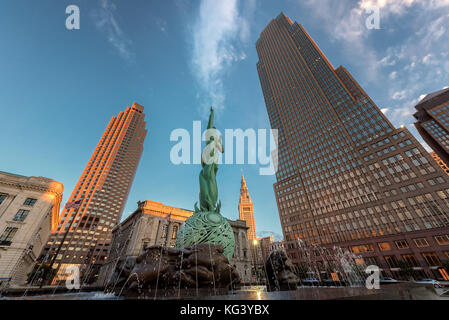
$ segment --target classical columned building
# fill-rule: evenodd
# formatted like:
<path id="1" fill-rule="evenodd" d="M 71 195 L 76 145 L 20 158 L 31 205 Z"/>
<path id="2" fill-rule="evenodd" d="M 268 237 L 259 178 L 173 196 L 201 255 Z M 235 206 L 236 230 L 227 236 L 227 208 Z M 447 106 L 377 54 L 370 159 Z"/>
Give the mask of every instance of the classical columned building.
<path id="1" fill-rule="evenodd" d="M 442 261 L 449 258 L 449 180 L 447 175 L 435 162 L 424 148 L 405 127 L 395 128 L 368 95 L 344 67 L 334 68 L 330 62 L 302 26 L 281 13 L 277 18 L 272 20 L 261 33 L 256 45 L 259 59 L 257 67 L 271 127 L 279 132 L 278 155 L 278 167 L 274 189 L 287 252 L 296 264 L 305 260 L 299 247 L 320 245 L 326 249 L 337 246 L 364 258 L 356 261 L 378 265 L 389 275 L 397 271 L 399 261 L 408 261 L 418 272 L 432 276 Z M 324 263 L 326 259 L 317 252 L 311 259 Z"/>
<path id="2" fill-rule="evenodd" d="M 40 177 L 28 177 L 4 172 L 0 172 L 0 286 L 8 284 L 12 286 L 22 285 L 26 283 L 28 275 L 32 270 L 41 251 L 47 242 L 52 231 L 57 230 L 60 205 L 62 199 L 64 188 L 63 184 L 48 178 Z"/>
<path id="3" fill-rule="evenodd" d="M 116 268 L 117 264 L 121 261 L 137 258 L 148 247 L 156 245 L 175 247 L 176 237 L 181 226 L 195 212 L 167 205 L 154 201 L 147 200 L 138 203 L 138 207 L 136 211 L 129 216 L 112 230 L 112 241 L 107 260 L 101 270 L 97 284 L 104 287 Z M 234 255 L 230 262 L 238 271 L 245 282 L 251 280 L 251 262 L 247 234 L 247 227 L 245 222 L 240 220 L 233 221 L 228 220 L 234 232 L 235 246 Z"/>
<path id="4" fill-rule="evenodd" d="M 112 229 L 120 222 L 123 210 L 143 151 L 143 145 L 147 132 L 143 106 L 133 102 L 133 105 L 112 118 L 109 123 L 68 200 L 69 203 L 77 203 L 77 207 L 64 208 L 60 216 L 59 223 L 56 230 L 41 256 L 40 260 L 42 264 L 50 265 L 59 271 L 53 281 L 64 280 L 67 275 L 65 271 L 68 266 L 80 267 L 82 282 L 89 281 L 97 276 L 99 268 L 106 259 L 112 235 Z"/>

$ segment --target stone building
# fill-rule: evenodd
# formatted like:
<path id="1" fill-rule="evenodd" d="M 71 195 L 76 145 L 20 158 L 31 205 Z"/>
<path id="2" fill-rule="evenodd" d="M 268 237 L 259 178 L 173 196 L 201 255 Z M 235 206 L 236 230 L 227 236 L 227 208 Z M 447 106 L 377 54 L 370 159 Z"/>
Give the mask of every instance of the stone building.
<path id="1" fill-rule="evenodd" d="M 233 229 L 235 242 L 235 248 L 233 257 L 230 262 L 232 266 L 236 268 L 240 276 L 243 283 L 249 283 L 251 280 L 251 267 L 254 263 L 251 258 L 250 248 L 250 244 L 247 233 L 249 228 L 244 220 L 238 220 L 234 221 L 227 219 Z"/>
<path id="2" fill-rule="evenodd" d="M 58 216 L 64 188 L 62 183 L 43 177 L 28 177 L 4 172 L 0 172 L 0 286 L 8 284 L 12 286 L 23 285 L 27 280 L 27 274 L 31 272 L 38 256 L 48 239 L 52 231 L 58 227 Z"/>
<path id="3" fill-rule="evenodd" d="M 119 259 L 128 258 L 135 258 L 144 252 L 144 248 L 155 245 L 163 245 L 171 247 L 175 247 L 175 242 L 178 231 L 181 226 L 194 212 L 187 210 L 165 205 L 161 203 L 147 200 L 148 201 L 138 202 L 138 206 L 137 210 L 112 230 L 112 241 L 107 261 L 101 269 L 97 284 L 101 286 L 105 285 L 112 274 L 116 266 Z M 236 246 L 234 257 L 230 262 L 238 271 L 244 281 L 249 280 L 251 276 L 251 262 L 247 237 L 247 227 L 245 222 L 240 220 L 234 221 L 228 220 L 233 228 L 235 238 Z"/>
<path id="4" fill-rule="evenodd" d="M 269 249 L 271 245 L 274 241 L 274 237 L 272 236 L 268 236 L 259 239 L 260 243 L 261 252 L 264 263 L 265 262 L 270 252 Z"/>

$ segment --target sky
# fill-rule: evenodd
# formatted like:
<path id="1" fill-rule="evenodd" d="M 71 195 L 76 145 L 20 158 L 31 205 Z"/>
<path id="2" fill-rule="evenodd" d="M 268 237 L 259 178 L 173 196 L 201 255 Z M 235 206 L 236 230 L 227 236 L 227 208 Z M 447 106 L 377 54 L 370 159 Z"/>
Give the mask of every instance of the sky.
<path id="1" fill-rule="evenodd" d="M 170 160 L 170 151 L 176 143 L 169 140 L 171 132 L 179 127 L 192 132 L 193 121 L 202 121 L 205 128 L 209 106 L 213 105 L 216 110 L 215 126 L 219 129 L 270 129 L 269 122 L 256 69 L 257 57 L 255 43 L 264 27 L 281 12 L 303 25 L 334 66 L 344 65 L 396 127 L 404 125 L 422 142 L 413 125 L 414 106 L 426 94 L 449 86 L 449 0 L 200 0 L 159 1 L 155 0 L 69 0 L 0 0 L 0 36 L 2 43 L 0 54 L 0 134 L 1 138 L 0 170 L 28 176 L 44 176 L 62 182 L 65 187 L 63 203 L 67 200 L 110 119 L 135 101 L 145 107 L 148 134 L 144 144 L 144 150 L 124 212 L 123 219 L 135 210 L 137 200 L 152 200 L 191 210 L 198 199 L 200 165 L 174 165 Z M 223 216 L 237 220 L 241 173 L 243 169 L 254 207 L 257 232 L 259 236 L 274 234 L 279 241 L 282 234 L 273 188 L 275 177 L 259 175 L 259 165 L 220 165 L 217 178 Z M 66 29 L 66 8 L 71 4 L 80 8 L 80 30 Z M 370 15 L 367 9 L 372 4 L 380 9 L 380 29 L 368 29 L 365 22 Z"/>

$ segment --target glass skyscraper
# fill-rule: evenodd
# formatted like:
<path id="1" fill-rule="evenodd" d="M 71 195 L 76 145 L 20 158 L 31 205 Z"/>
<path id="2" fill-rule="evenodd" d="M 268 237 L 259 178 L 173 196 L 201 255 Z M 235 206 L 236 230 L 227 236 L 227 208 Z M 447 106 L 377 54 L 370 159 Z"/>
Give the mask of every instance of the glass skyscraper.
<path id="1" fill-rule="evenodd" d="M 278 156 L 279 164 L 274 187 L 280 218 L 288 253 L 295 263 L 303 261 L 298 243 L 309 245 L 317 244 L 330 248 L 336 245 L 363 256 L 365 263 L 380 265 L 388 275 L 395 267 L 396 262 L 405 259 L 416 260 L 416 267 L 426 272 L 445 259 L 449 259 L 449 178 L 406 128 L 395 128 L 345 68 L 334 68 L 302 26 L 281 13 L 261 33 L 256 45 L 259 59 L 257 67 L 268 114 L 272 128 L 279 130 Z M 312 259 L 324 260 L 318 255 Z"/>

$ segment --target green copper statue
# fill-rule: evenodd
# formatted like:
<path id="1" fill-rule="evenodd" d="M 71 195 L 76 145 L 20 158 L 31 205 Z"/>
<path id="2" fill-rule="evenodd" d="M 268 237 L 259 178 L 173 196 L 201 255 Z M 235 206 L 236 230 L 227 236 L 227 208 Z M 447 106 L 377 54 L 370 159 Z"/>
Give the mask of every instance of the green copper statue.
<path id="1" fill-rule="evenodd" d="M 202 169 L 199 176 L 200 192 L 199 198 L 200 202 L 200 210 L 195 203 L 195 212 L 204 211 L 213 211 L 220 213 L 221 202 L 216 206 L 218 195 L 218 190 L 216 180 L 216 176 L 218 169 L 218 155 L 217 151 L 223 153 L 224 151 L 222 144 L 221 137 L 218 141 L 216 133 L 216 129 L 213 125 L 214 115 L 214 111 L 211 107 L 209 120 L 206 135 L 206 146 L 203 150 L 201 160 Z"/>
<path id="2" fill-rule="evenodd" d="M 195 203 L 195 212 L 185 223 L 179 230 L 176 241 L 176 247 L 181 248 L 186 247 L 191 245 L 205 243 L 222 245 L 224 249 L 224 254 L 228 259 L 232 258 L 234 252 L 235 242 L 232 228 L 227 219 L 220 215 L 221 201 L 217 205 L 218 195 L 218 191 L 216 179 L 216 175 L 218 170 L 218 152 L 223 153 L 222 139 L 217 137 L 216 129 L 213 125 L 214 117 L 214 111 L 211 107 L 209 120 L 206 133 L 206 145 L 202 153 L 201 161 L 202 169 L 199 176 L 200 193 L 199 196 L 200 209 Z"/>

